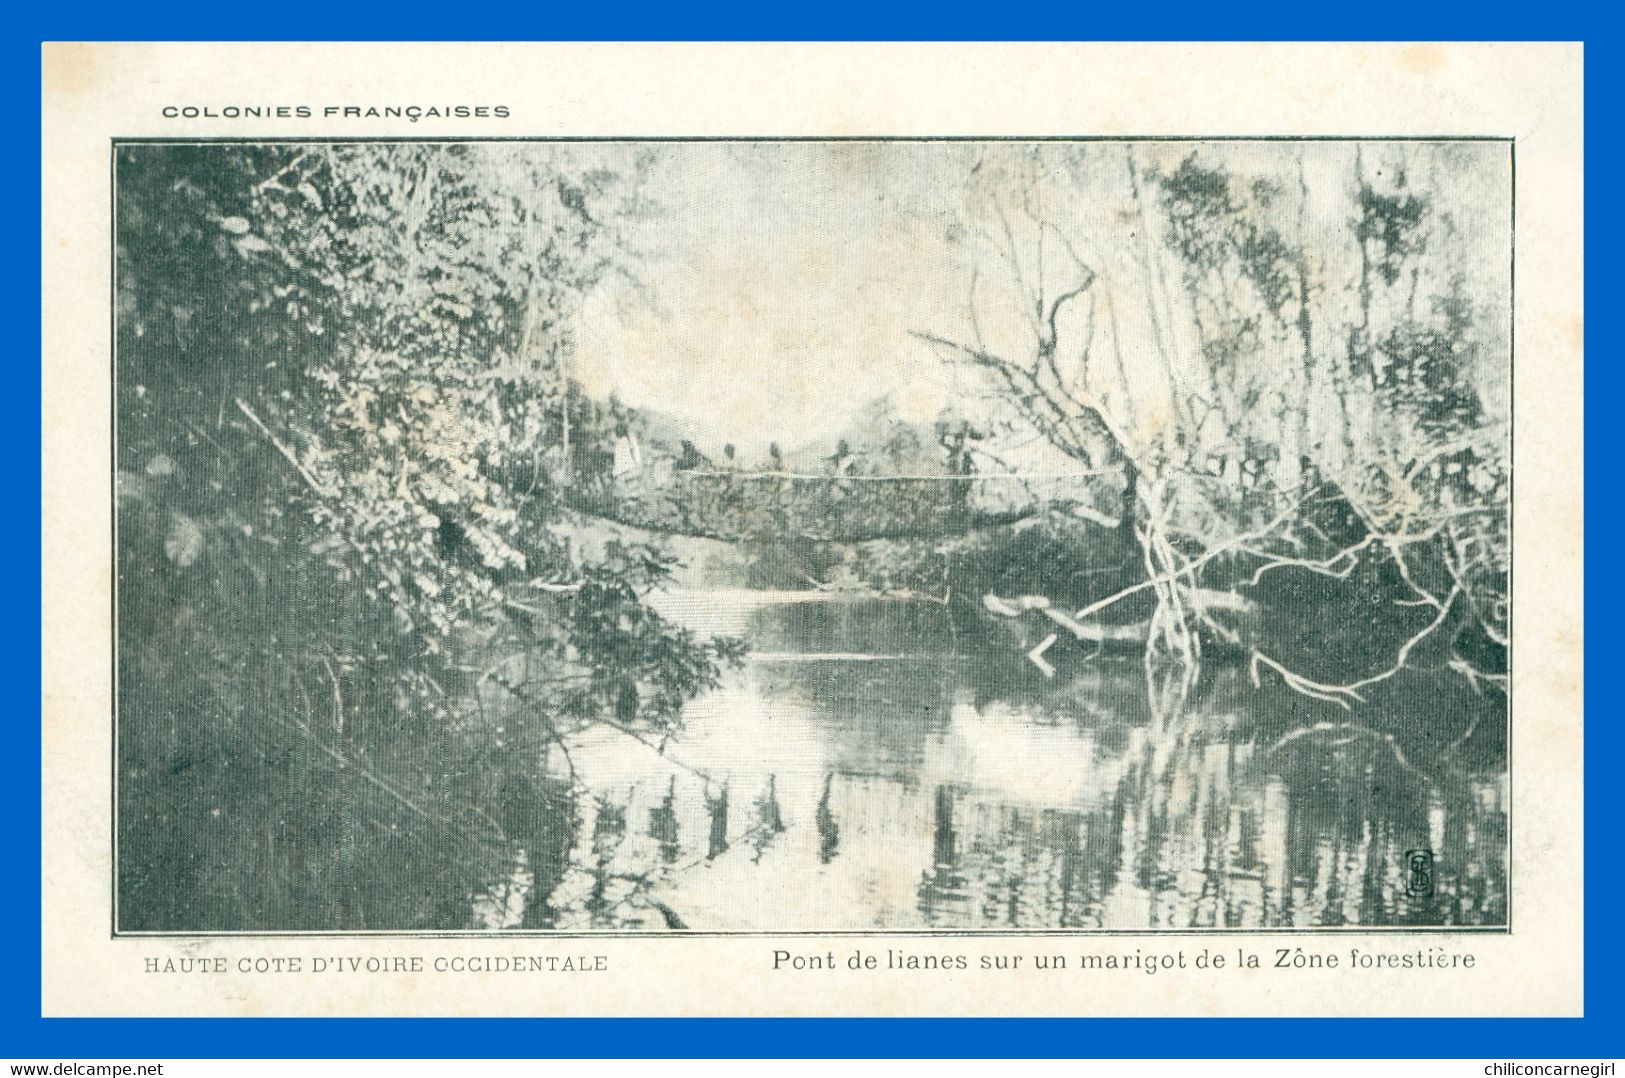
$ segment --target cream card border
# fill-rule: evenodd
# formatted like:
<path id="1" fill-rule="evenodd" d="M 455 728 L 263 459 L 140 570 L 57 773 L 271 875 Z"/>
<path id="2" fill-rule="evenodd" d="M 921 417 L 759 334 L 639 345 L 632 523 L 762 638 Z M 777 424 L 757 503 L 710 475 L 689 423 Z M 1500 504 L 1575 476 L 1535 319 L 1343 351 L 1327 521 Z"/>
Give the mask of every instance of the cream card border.
<path id="1" fill-rule="evenodd" d="M 48 1015 L 1571 1015 L 1581 1013 L 1582 749 L 1582 55 L 1579 45 L 1143 44 L 1103 45 L 658 44 L 46 44 L 43 95 L 43 1012 Z M 1516 139 L 1516 322 L 1512 932 L 1463 935 L 1328 933 L 1258 936 L 674 938 L 111 938 L 109 141 L 116 137 L 297 137 L 310 135 L 415 137 L 1004 135 L 1505 136 Z M 1192 970 L 1166 976 L 978 971 L 978 956 L 1135 950 L 1264 954 L 1263 970 Z M 1473 970 L 1272 969 L 1276 946 L 1343 954 L 1352 946 L 1391 954 L 1433 946 L 1475 954 Z M 420 957 L 425 973 L 239 973 L 242 961 L 296 956 Z M 582 974 L 433 973 L 437 956 L 579 955 L 607 970 Z M 508 119 L 324 120 L 322 104 L 506 104 Z M 845 969 L 847 955 L 890 948 L 972 956 L 970 972 L 889 975 Z M 311 120 L 167 119 L 164 106 L 318 105 Z M 833 952 L 842 968 L 820 973 L 772 972 L 773 951 Z M 225 974 L 146 973 L 148 958 L 223 958 Z"/>

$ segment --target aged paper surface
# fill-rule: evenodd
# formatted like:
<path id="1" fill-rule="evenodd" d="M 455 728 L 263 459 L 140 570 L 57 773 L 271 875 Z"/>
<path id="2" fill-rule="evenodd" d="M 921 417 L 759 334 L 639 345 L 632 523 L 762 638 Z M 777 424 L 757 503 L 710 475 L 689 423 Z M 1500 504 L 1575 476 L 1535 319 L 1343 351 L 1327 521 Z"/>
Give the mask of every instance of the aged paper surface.
<path id="1" fill-rule="evenodd" d="M 59 45 L 44 51 L 44 1011 L 46 1015 L 1564 1015 L 1581 1013 L 1581 49 L 1556 45 Z"/>

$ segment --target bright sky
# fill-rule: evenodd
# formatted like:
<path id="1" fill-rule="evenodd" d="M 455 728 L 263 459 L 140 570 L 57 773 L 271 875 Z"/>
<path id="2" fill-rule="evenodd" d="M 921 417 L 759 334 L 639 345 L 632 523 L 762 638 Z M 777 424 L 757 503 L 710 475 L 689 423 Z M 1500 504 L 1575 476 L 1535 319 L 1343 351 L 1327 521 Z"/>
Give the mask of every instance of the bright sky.
<path id="1" fill-rule="evenodd" d="M 630 223 L 632 244 L 646 253 L 639 275 L 648 293 L 608 289 L 596 293 L 578 321 L 574 374 L 594 396 L 616 392 L 624 402 L 702 421 L 713 433 L 701 442 L 759 451 L 771 440 L 792 446 L 842 432 L 877 397 L 890 396 L 904 418 L 928 421 L 950 402 L 980 388 L 912 333 L 972 340 L 971 318 L 995 351 L 1020 356 L 1032 347 L 1030 307 L 1012 281 L 1054 297 L 1076 273 L 1055 236 L 1069 236 L 1104 282 L 1094 292 L 1113 297 L 1114 341 L 1129 362 L 1123 395 L 1150 415 L 1168 382 L 1150 356 L 1161 347 L 1159 329 L 1148 320 L 1148 251 L 1128 161 L 1170 172 L 1196 148 L 1184 143 L 1046 147 L 1039 186 L 1015 182 L 1031 145 L 933 142 L 715 143 L 657 145 L 646 189 L 657 211 Z M 1201 147 L 1204 162 L 1225 164 L 1241 182 L 1270 177 L 1289 198 L 1272 223 L 1316 253 L 1319 293 L 1331 317 L 1345 319 L 1359 251 L 1348 233 L 1358 175 L 1388 186 L 1403 169 L 1412 184 L 1430 194 L 1454 255 L 1431 272 L 1466 272 L 1470 293 L 1492 311 L 1505 306 L 1509 167 L 1503 146 L 1228 143 Z M 1016 270 L 995 249 L 1013 226 L 1027 266 Z M 1044 243 L 1022 220 L 1023 199 L 1056 228 Z M 981 239 L 966 241 L 966 197 L 981 206 Z M 1191 354 L 1195 343 L 1174 336 L 1173 351 Z M 971 260 L 982 270 L 973 305 Z M 989 191 L 999 209 L 987 218 Z"/>
<path id="2" fill-rule="evenodd" d="M 910 336 L 911 331 L 946 332 L 957 326 L 965 306 L 966 277 L 954 267 L 947 234 L 972 149 L 965 147 L 848 143 L 674 145 L 661 148 L 648 188 L 661 211 L 636 226 L 635 243 L 650 253 L 640 275 L 653 294 L 651 303 L 617 291 L 597 294 L 578 325 L 577 377 L 594 393 L 614 389 L 626 403 L 704 419 L 717 425 L 717 439 L 757 448 L 774 439 L 790 444 L 840 429 L 873 398 L 891 394 L 905 417 L 931 419 L 952 395 L 951 375 L 928 346 Z"/>

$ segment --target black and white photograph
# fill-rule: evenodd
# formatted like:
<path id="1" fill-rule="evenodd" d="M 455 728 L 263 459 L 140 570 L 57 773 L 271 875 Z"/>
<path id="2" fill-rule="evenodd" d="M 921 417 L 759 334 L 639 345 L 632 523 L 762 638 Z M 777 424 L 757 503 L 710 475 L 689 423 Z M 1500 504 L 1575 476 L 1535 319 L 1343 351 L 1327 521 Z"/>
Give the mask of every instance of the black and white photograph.
<path id="1" fill-rule="evenodd" d="M 1510 689 L 1513 323 L 1513 145 L 1507 138 L 122 139 L 112 146 L 113 926 L 114 934 L 871 934 L 1506 931 L 1511 927 Z"/>

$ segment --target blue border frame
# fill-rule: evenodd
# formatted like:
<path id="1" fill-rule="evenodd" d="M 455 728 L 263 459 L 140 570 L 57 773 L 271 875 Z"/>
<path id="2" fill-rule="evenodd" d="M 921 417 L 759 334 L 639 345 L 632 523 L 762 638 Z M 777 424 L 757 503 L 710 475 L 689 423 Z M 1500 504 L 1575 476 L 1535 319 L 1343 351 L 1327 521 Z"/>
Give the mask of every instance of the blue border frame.
<path id="1" fill-rule="evenodd" d="M 39 977 L 40 731 L 33 708 L 39 696 L 38 517 L 29 517 L 0 530 L 0 551 L 21 571 L 10 578 L 16 613 L 0 633 L 0 657 L 16 702 L 9 744 L 13 775 L 0 789 L 6 863 L 21 867 L 0 895 L 0 924 L 13 925 L 0 971 L 0 1056 L 63 1059 L 109 1057 L 563 1057 L 804 1056 L 1197 1057 L 1604 1057 L 1620 1054 L 1620 923 L 1605 914 L 1622 893 L 1620 812 L 1601 764 L 1619 753 L 1621 734 L 1608 709 L 1596 710 L 1586 735 L 1587 909 L 1585 1019 L 262 1019 L 40 1019 Z M 1525 7 L 1456 3 L 1407 8 L 1402 22 L 1369 23 L 1277 4 L 1220 7 L 1181 0 L 1147 8 L 1029 10 L 1019 22 L 995 4 L 972 10 L 941 3 L 882 11 L 843 2 L 769 11 L 761 7 L 699 11 L 651 4 L 649 10 L 560 8 L 507 13 L 488 5 L 485 23 L 447 22 L 447 10 L 412 3 L 303 10 L 288 4 L 274 25 L 247 9 L 189 1 L 158 9 L 110 4 L 21 12 L 5 46 L 3 123 L 17 145 L 38 144 L 39 44 L 43 40 L 298 39 L 367 40 L 434 37 L 418 28 L 465 32 L 472 39 L 810 40 L 1155 39 L 1176 30 L 1180 40 L 1289 38 L 1294 39 L 1586 40 L 1586 94 L 1605 96 L 1597 116 L 1611 114 L 1613 42 L 1605 22 L 1580 17 L 1564 3 Z M 0 441 L 22 504 L 35 495 L 24 475 L 39 476 L 38 278 L 24 228 L 13 228 L 16 256 L 3 265 L 16 325 Z M 1598 214 L 1586 224 L 1588 295 L 1617 296 L 1621 290 L 1614 216 Z M 1587 426 L 1613 419 L 1625 372 L 1608 361 L 1588 365 Z M 38 207 L 39 174 L 20 166 L 0 171 L 4 205 Z M 1621 515 L 1605 489 L 1617 481 L 1598 469 L 1587 536 L 1612 534 Z M 1587 148 L 1587 187 L 1620 176 L 1617 146 L 1600 138 Z M 1587 618 L 1593 645 L 1606 656 L 1621 648 L 1618 621 Z M 1621 591 L 1611 572 L 1586 582 L 1587 607 L 1600 610 Z M 1611 355 L 1621 330 L 1604 322 L 1591 354 Z"/>

